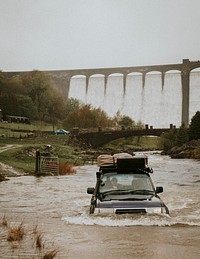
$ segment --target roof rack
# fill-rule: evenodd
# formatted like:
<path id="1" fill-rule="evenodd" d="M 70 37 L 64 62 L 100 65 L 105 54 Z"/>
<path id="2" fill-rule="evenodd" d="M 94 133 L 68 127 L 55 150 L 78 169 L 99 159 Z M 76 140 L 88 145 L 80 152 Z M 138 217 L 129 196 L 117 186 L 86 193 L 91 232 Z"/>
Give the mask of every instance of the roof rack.
<path id="1" fill-rule="evenodd" d="M 153 173 L 152 169 L 148 167 L 148 160 L 147 156 L 143 155 L 144 156 L 133 156 L 129 154 L 127 156 L 126 153 L 120 153 L 112 156 L 110 155 L 103 155 L 99 156 L 97 160 L 98 160 L 99 170 L 105 173 L 115 172 L 120 173 L 128 172 L 147 173 Z"/>

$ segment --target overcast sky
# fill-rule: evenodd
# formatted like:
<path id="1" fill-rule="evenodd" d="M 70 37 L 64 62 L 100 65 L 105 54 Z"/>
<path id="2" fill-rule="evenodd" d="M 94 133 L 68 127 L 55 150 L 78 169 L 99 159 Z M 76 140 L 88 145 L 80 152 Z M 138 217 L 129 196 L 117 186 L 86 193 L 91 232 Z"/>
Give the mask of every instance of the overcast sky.
<path id="1" fill-rule="evenodd" d="M 200 59 L 200 0 L 0 0 L 0 70 L 5 71 L 12 71 L 31 70 L 35 69 L 42 70 L 72 69 L 133 66 L 162 64 L 181 63 L 183 58 L 188 58 L 195 61 Z"/>

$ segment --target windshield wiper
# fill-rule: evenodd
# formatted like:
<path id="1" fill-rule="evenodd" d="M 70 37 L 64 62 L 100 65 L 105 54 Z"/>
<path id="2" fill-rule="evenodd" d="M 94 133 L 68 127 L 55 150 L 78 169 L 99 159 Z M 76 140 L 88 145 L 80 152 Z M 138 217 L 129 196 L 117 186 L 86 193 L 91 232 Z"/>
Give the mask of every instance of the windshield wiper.
<path id="1" fill-rule="evenodd" d="M 123 193 L 128 191 L 127 190 L 123 190 L 115 189 L 117 190 L 112 190 L 106 191 L 101 193 L 101 195 L 106 195 L 104 196 L 108 195 L 112 194 L 110 195 L 115 194 L 113 195 L 121 194 L 125 194 Z"/>
<path id="2" fill-rule="evenodd" d="M 139 194 L 150 195 L 154 195 L 155 192 L 154 191 L 146 190 L 111 190 L 101 193 L 101 195 L 106 196 L 111 194 L 111 195 L 115 194 L 113 195 L 126 194 Z"/>
<path id="3" fill-rule="evenodd" d="M 111 190 L 101 193 L 100 194 L 100 199 L 105 200 L 106 197 L 106 200 L 110 200 L 109 195 L 127 195 L 132 194 L 147 195 L 151 195 L 150 200 L 154 195 L 155 197 L 155 193 L 154 191 L 146 190 Z M 126 199 L 119 199 L 122 200 L 127 200 L 127 198 Z M 128 198 L 129 199 L 134 199 L 132 198 Z M 142 198 L 138 199 L 138 200 L 142 200 L 140 199 Z M 135 198 L 134 200 L 136 200 Z"/>
<path id="4" fill-rule="evenodd" d="M 144 190 L 146 189 L 142 190 L 131 190 L 127 192 L 131 194 L 135 194 L 150 195 L 154 195 L 155 193 L 156 192 L 149 190 Z"/>

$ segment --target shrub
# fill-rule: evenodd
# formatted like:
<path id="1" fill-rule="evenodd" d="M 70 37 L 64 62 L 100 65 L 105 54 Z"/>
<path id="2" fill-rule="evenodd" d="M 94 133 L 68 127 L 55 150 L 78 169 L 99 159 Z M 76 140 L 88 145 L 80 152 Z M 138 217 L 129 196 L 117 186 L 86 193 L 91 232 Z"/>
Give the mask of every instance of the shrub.
<path id="1" fill-rule="evenodd" d="M 192 152 L 192 158 L 195 159 L 200 159 L 200 147 L 195 148 Z"/>
<path id="2" fill-rule="evenodd" d="M 195 115 L 192 117 L 190 126 L 189 127 L 189 139 L 191 140 L 196 139 L 200 139 L 200 111 L 197 111 Z"/>
<path id="3" fill-rule="evenodd" d="M 45 259 L 53 259 L 56 255 L 58 252 L 57 250 L 53 250 L 51 251 L 46 253 L 42 258 Z"/>
<path id="4" fill-rule="evenodd" d="M 8 222 L 6 216 L 4 215 L 2 219 L 2 221 L 0 225 L 3 226 L 7 227 L 8 226 Z"/>
<path id="5" fill-rule="evenodd" d="M 24 235 L 24 229 L 21 223 L 18 227 L 13 227 L 8 230 L 7 241 L 18 241 L 22 240 L 22 239 Z"/>
<path id="6" fill-rule="evenodd" d="M 73 165 L 69 164 L 60 164 L 59 167 L 59 174 L 62 175 L 71 174 L 75 174 L 76 172 L 76 170 L 75 170 Z"/>
<path id="7" fill-rule="evenodd" d="M 42 234 L 41 233 L 37 233 L 35 238 L 36 246 L 37 248 L 41 249 L 43 246 L 42 238 Z"/>

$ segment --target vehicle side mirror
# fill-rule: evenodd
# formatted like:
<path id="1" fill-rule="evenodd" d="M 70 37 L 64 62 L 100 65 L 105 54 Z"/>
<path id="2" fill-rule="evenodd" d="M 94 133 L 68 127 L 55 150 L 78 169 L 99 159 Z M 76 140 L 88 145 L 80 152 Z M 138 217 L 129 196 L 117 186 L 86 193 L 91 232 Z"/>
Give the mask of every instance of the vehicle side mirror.
<path id="1" fill-rule="evenodd" d="M 159 186 L 160 187 L 156 187 L 156 193 L 162 193 L 163 191 L 163 187 Z"/>
<path id="2" fill-rule="evenodd" d="M 94 192 L 94 188 L 92 187 L 88 187 L 87 190 L 87 194 L 93 194 Z"/>

